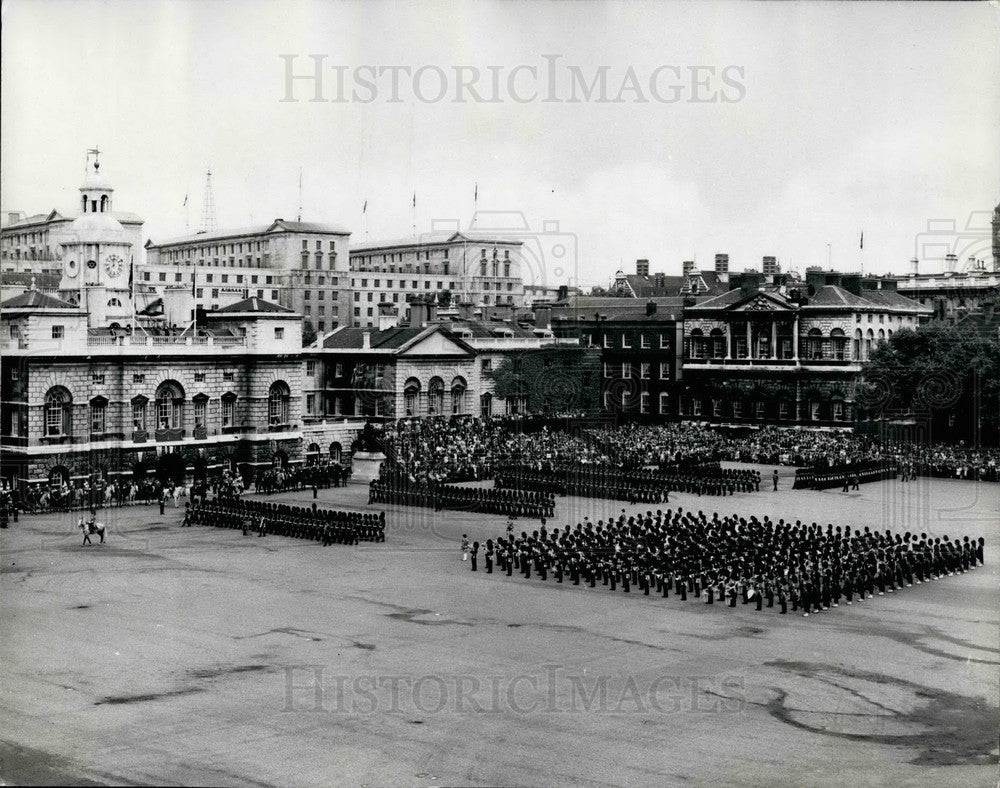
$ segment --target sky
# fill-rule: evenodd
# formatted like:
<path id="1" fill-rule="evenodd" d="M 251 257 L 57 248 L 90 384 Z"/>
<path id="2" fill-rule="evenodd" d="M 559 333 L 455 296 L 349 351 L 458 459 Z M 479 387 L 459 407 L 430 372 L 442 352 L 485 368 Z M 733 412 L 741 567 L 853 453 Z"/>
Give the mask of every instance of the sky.
<path id="1" fill-rule="evenodd" d="M 75 211 L 87 148 L 100 147 L 102 170 L 115 185 L 115 208 L 140 214 L 153 242 L 200 230 L 207 169 L 211 169 L 218 227 L 242 227 L 298 217 L 347 226 L 354 243 L 404 237 L 442 227 L 494 229 L 531 243 L 531 280 L 591 287 L 647 257 L 652 271 L 678 274 L 685 259 L 709 269 L 716 253 L 729 253 L 731 270 L 760 267 L 763 255 L 776 255 L 786 271 L 817 265 L 876 273 L 905 273 L 916 255 L 924 271 L 938 270 L 943 251 L 990 258 L 989 218 L 1000 194 L 1000 8 L 993 4 L 596 2 L 358 3 L 10 0 L 2 3 L 0 208 L 30 212 Z"/>

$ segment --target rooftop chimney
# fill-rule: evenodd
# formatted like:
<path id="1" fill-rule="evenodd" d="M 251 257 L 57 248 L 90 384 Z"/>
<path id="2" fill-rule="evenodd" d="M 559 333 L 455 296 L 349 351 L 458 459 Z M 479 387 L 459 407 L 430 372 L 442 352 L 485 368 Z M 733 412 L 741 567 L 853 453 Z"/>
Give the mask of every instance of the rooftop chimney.
<path id="1" fill-rule="evenodd" d="M 918 275 L 919 271 L 919 262 L 918 258 L 914 257 L 910 261 L 910 276 L 914 277 Z"/>
<path id="2" fill-rule="evenodd" d="M 362 349 L 371 349 L 371 331 L 365 330 L 362 334 Z"/>
<path id="3" fill-rule="evenodd" d="M 647 302 L 646 307 L 646 315 L 651 316 L 655 314 L 657 310 L 657 305 L 655 301 L 651 299 Z"/>
<path id="4" fill-rule="evenodd" d="M 399 319 L 398 309 L 395 304 L 387 302 L 382 302 L 378 304 L 378 326 L 379 330 L 386 330 L 398 325 Z"/>
<path id="5" fill-rule="evenodd" d="M 428 310 L 427 303 L 421 298 L 414 298 L 410 303 L 410 314 L 409 323 L 411 327 L 421 328 L 426 326 L 428 319 Z"/>
<path id="6" fill-rule="evenodd" d="M 957 256 L 953 253 L 948 253 L 945 258 L 945 272 L 955 272 L 957 265 Z"/>
<path id="7" fill-rule="evenodd" d="M 649 259 L 636 259 L 636 274 L 641 276 L 648 277 L 649 275 Z"/>
<path id="8" fill-rule="evenodd" d="M 548 304 L 539 304 L 534 307 L 535 323 L 535 328 L 543 329 L 547 329 L 551 327 L 551 321 L 552 307 Z"/>

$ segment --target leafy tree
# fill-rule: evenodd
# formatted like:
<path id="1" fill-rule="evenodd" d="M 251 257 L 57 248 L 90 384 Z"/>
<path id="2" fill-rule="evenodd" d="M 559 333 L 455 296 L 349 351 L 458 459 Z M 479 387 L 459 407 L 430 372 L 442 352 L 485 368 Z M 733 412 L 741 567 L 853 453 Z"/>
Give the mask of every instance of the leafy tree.
<path id="1" fill-rule="evenodd" d="M 317 338 L 317 334 L 310 320 L 305 320 L 302 329 L 302 346 L 305 347 L 314 343 Z"/>
<path id="2" fill-rule="evenodd" d="M 873 350 L 862 370 L 862 379 L 858 387 L 857 400 L 867 415 L 884 416 L 921 415 L 939 421 L 941 416 L 957 430 L 949 439 L 969 438 L 971 430 L 978 439 L 995 443 L 1000 416 L 1000 340 L 995 333 L 980 331 L 972 319 L 952 325 L 936 321 L 914 330 L 904 328 Z"/>
<path id="3" fill-rule="evenodd" d="M 600 381 L 599 370 L 599 350 L 583 348 L 560 348 L 556 347 L 521 352 L 504 359 L 492 373 L 496 396 L 506 398 L 524 398 L 526 409 L 529 413 L 593 412 L 598 409 Z"/>
<path id="4" fill-rule="evenodd" d="M 446 308 L 450 307 L 452 300 L 452 291 L 449 289 L 443 289 L 438 291 L 437 298 L 439 308 Z"/>

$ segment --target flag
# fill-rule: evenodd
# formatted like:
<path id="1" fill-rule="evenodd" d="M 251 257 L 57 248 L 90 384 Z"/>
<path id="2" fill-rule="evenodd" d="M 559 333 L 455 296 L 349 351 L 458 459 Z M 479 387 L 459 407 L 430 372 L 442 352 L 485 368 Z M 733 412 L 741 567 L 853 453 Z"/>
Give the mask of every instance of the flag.
<path id="1" fill-rule="evenodd" d="M 188 202 L 188 195 L 186 193 L 184 200 L 183 205 L 185 208 Z"/>
<path id="2" fill-rule="evenodd" d="M 197 266 L 195 266 L 194 271 L 192 277 L 192 297 L 197 300 Z"/>
<path id="3" fill-rule="evenodd" d="M 860 241 L 860 249 L 864 249 L 864 240 L 863 231 L 861 232 Z"/>
<path id="4" fill-rule="evenodd" d="M 474 196 L 474 202 L 478 203 L 478 182 L 475 183 Z"/>
<path id="5" fill-rule="evenodd" d="M 134 270 L 134 259 L 130 260 L 130 264 L 128 284 L 129 289 L 131 290 L 133 286 Z"/>
<path id="6" fill-rule="evenodd" d="M 414 190 L 412 204 L 415 209 L 416 206 L 416 194 Z"/>
<path id="7" fill-rule="evenodd" d="M 367 206 L 367 200 L 365 200 L 363 206 L 363 215 L 366 214 Z"/>

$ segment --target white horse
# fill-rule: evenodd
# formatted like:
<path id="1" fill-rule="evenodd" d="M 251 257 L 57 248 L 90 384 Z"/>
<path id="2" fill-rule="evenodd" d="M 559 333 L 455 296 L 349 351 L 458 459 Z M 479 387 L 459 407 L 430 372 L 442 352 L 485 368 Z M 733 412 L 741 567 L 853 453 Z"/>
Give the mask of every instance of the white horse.
<path id="1" fill-rule="evenodd" d="M 105 524 L 92 520 L 86 523 L 81 515 L 77 526 L 83 530 L 83 545 L 91 544 L 90 535 L 95 534 L 99 535 L 100 539 L 100 543 L 104 543 L 106 528 Z"/>

